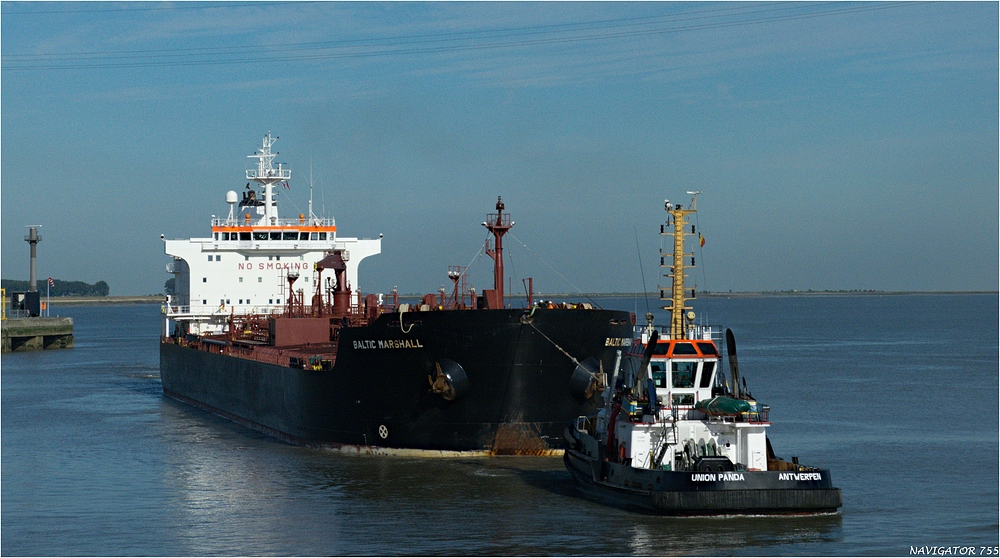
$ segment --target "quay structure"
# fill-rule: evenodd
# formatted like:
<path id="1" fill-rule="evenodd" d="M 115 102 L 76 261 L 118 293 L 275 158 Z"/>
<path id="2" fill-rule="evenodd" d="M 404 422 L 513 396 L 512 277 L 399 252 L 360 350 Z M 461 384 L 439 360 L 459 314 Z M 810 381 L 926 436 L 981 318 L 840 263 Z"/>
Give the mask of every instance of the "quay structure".
<path id="1" fill-rule="evenodd" d="M 7 298 L 5 289 L 0 289 L 2 297 L 2 306 L 0 312 L 0 330 L 2 330 L 0 352 L 66 348 L 72 348 L 74 344 L 73 327 L 73 319 L 69 317 L 7 317 Z"/>
<path id="2" fill-rule="evenodd" d="M 49 349 L 72 348 L 74 344 L 73 327 L 73 319 L 68 317 L 41 317 L 39 295 L 37 289 L 36 257 L 37 245 L 42 239 L 38 232 L 39 226 L 29 226 L 29 234 L 23 239 L 30 244 L 30 275 L 28 292 L 12 293 L 11 302 L 17 301 L 18 311 L 16 317 L 7 317 L 8 297 L 5 289 L 0 289 L 0 332 L 0 342 L 0 352 Z M 49 283 L 50 287 L 52 283 L 51 277 Z"/>
<path id="3" fill-rule="evenodd" d="M 7 318 L 5 314 L 0 322 L 2 330 L 2 344 L 0 352 L 70 348 L 74 347 L 73 319 L 69 317 L 39 317 Z"/>

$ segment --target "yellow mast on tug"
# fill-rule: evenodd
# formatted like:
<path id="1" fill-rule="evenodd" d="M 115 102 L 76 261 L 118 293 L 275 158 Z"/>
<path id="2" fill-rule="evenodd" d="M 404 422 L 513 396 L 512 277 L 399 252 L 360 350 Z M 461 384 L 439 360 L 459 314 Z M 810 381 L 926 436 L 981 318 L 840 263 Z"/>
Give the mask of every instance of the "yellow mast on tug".
<path id="1" fill-rule="evenodd" d="M 669 339 L 678 340 L 685 338 L 684 318 L 686 310 L 688 320 L 693 321 L 695 317 L 691 307 L 685 305 L 687 301 L 695 298 L 695 289 L 691 289 L 691 297 L 685 297 L 685 269 L 695 267 L 694 251 L 689 254 L 684 251 L 685 237 L 695 235 L 695 226 L 691 225 L 690 233 L 685 230 L 690 223 L 687 219 L 688 215 L 696 212 L 696 198 L 701 191 L 688 192 L 693 196 L 689 209 L 684 209 L 681 204 L 671 205 L 670 201 L 665 199 L 665 209 L 668 214 L 667 225 L 661 225 L 660 236 L 673 236 L 672 263 L 667 263 L 665 252 L 660 248 L 660 268 L 670 268 L 670 273 L 661 274 L 661 277 L 671 277 L 672 287 L 670 297 L 665 296 L 665 289 L 660 288 L 660 301 L 670 300 L 671 306 L 660 306 L 671 313 Z M 691 265 L 685 265 L 684 257 L 690 257 Z M 668 230 L 672 220 L 673 230 Z"/>

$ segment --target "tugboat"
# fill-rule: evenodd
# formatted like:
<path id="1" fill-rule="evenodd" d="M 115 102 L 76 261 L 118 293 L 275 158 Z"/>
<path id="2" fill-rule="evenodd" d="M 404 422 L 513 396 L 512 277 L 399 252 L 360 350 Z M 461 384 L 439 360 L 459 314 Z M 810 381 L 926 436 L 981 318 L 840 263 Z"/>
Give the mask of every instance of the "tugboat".
<path id="1" fill-rule="evenodd" d="M 275 161 L 274 139 L 269 133 L 255 154 L 256 168 L 246 170 L 246 192 L 228 191 L 229 217 L 213 218 L 211 237 L 163 241 L 176 288 L 163 307 L 164 318 L 160 349 L 160 373 L 164 394 L 292 443 L 349 452 L 430 456 L 562 454 L 562 426 L 578 414 L 596 412 L 600 397 L 591 381 L 580 387 L 572 379 L 612 367 L 617 350 L 630 342 L 636 318 L 629 312 L 596 308 L 590 303 L 536 302 L 529 286 L 525 308 L 513 308 L 504 293 L 503 236 L 514 224 L 501 199 L 483 224 L 492 237 L 483 248 L 494 261 L 494 286 L 479 293 L 467 286 L 467 269 L 451 266 L 447 275 L 455 288 L 424 295 L 417 304 L 402 303 L 396 293 L 360 293 L 358 263 L 381 252 L 381 240 L 339 236 L 335 220 L 304 213 L 290 219 L 278 217 L 276 187 L 287 185 L 292 171 Z"/>
<path id="2" fill-rule="evenodd" d="M 661 267 L 668 268 L 672 286 L 669 298 L 661 288 L 661 300 L 669 300 L 670 324 L 661 328 L 653 325 L 653 315 L 647 314 L 647 324 L 625 353 L 618 352 L 610 381 L 602 381 L 606 406 L 595 415 L 580 416 L 565 429 L 565 465 L 585 493 L 605 503 L 649 513 L 668 515 L 768 514 L 834 513 L 843 503 L 840 489 L 833 487 L 829 470 L 798 464 L 798 457 L 789 462 L 775 456 L 768 438 L 769 406 L 753 399 L 740 377 L 734 335 L 726 329 L 726 342 L 732 385 L 720 370 L 721 328 L 696 324 L 694 311 L 686 303 L 696 295 L 685 297 L 685 269 L 694 266 L 693 253 L 685 253 L 685 238 L 696 233 L 686 217 L 696 211 L 697 192 L 688 192 L 694 196 L 689 208 L 665 202 L 668 219 L 659 234 L 673 237 L 672 258 L 661 249 Z M 582 371 L 577 373 L 576 381 L 585 379 Z"/>

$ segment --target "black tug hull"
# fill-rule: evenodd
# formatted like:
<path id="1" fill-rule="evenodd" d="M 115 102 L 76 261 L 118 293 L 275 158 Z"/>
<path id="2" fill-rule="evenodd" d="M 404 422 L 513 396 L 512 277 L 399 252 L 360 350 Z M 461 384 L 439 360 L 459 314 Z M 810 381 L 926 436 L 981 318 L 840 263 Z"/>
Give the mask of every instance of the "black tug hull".
<path id="1" fill-rule="evenodd" d="M 407 313 L 382 315 L 367 326 L 342 328 L 333 370 L 304 370 L 205 351 L 168 342 L 160 343 L 160 370 L 164 393 L 291 443 L 371 453 L 424 454 L 497 454 L 548 455 L 561 452 L 563 428 L 569 419 L 597 411 L 598 396 L 580 402 L 570 393 L 570 379 L 576 366 L 559 348 L 581 361 L 594 356 L 608 372 L 615 366 L 616 351 L 631 341 L 632 319 L 628 312 L 605 310 L 538 309 L 529 318 L 523 310 L 440 311 Z M 430 391 L 429 378 L 442 358 L 457 362 L 468 376 L 469 390 L 451 402 Z"/>
<path id="2" fill-rule="evenodd" d="M 662 515 L 794 515 L 834 513 L 842 506 L 841 490 L 833 487 L 829 470 L 811 470 L 807 472 L 763 471 L 703 472 L 638 469 L 622 464 L 595 459 L 574 449 L 566 449 L 564 455 L 565 465 L 585 494 L 600 502 L 631 510 Z"/>

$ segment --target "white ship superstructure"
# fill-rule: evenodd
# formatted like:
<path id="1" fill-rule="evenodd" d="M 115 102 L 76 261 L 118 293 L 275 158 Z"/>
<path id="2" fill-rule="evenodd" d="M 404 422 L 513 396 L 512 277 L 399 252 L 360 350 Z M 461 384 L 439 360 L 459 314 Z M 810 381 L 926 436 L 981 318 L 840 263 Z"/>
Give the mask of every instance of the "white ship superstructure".
<path id="1" fill-rule="evenodd" d="M 295 284 L 296 291 L 312 294 L 317 288 L 312 284 L 314 264 L 322 259 L 327 251 L 342 250 L 347 269 L 348 284 L 355 292 L 359 292 L 358 267 L 361 260 L 381 252 L 381 240 L 338 237 L 335 219 L 314 216 L 310 202 L 309 215 L 300 214 L 295 218 L 279 218 L 275 186 L 287 184 L 292 172 L 280 163 L 275 166 L 271 147 L 278 138 L 269 134 L 263 138 L 261 149 L 247 157 L 257 159 L 256 168 L 246 170 L 247 186 L 241 199 L 235 191 L 226 192 L 226 202 L 230 205 L 228 218 L 212 218 L 210 237 L 170 240 L 164 240 L 166 254 L 173 257 L 166 270 L 175 276 L 174 294 L 169 296 L 164 311 L 168 319 L 187 323 L 189 334 L 220 333 L 230 316 L 279 312 L 286 307 L 289 296 L 288 276 L 299 276 L 303 279 Z"/>

